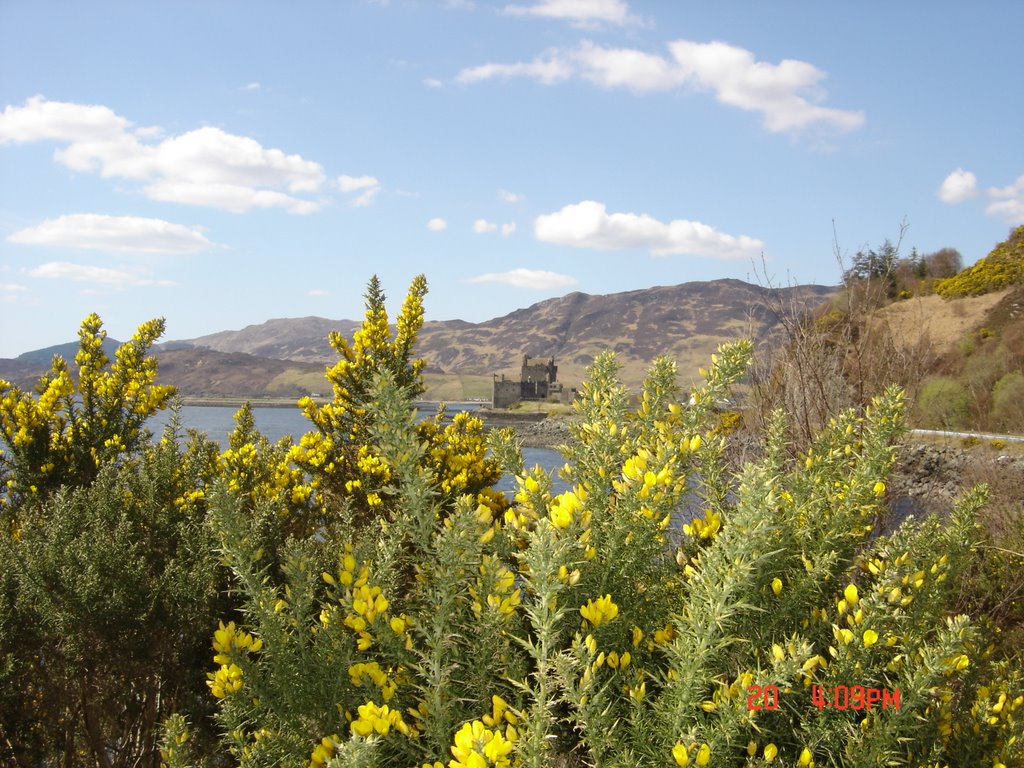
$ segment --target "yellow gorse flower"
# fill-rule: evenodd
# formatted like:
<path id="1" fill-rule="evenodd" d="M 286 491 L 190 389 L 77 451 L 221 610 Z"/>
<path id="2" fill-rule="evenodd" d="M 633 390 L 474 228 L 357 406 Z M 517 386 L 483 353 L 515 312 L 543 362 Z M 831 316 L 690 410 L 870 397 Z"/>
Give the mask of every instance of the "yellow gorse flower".
<path id="1" fill-rule="evenodd" d="M 499 731 L 489 729 L 479 719 L 462 725 L 460 730 L 455 734 L 451 751 L 454 759 L 448 763 L 450 768 L 509 768 L 510 762 L 508 755 L 512 750 L 514 744 Z"/>
<path id="2" fill-rule="evenodd" d="M 619 612 L 618 606 L 613 602 L 610 593 L 603 597 L 588 601 L 580 610 L 582 617 L 588 621 L 596 628 L 615 619 Z"/>

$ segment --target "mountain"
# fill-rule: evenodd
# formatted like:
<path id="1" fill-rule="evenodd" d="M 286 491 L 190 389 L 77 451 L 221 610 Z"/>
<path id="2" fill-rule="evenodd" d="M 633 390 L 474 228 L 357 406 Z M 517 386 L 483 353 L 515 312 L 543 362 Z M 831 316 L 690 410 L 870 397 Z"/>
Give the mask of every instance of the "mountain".
<path id="1" fill-rule="evenodd" d="M 76 341 L 27 352 L 20 355 L 15 360 L 30 366 L 40 365 L 49 366 L 54 355 L 59 355 L 69 362 L 73 361 L 79 348 L 79 343 Z M 103 350 L 112 361 L 116 351 L 122 342 L 108 337 L 103 340 L 102 345 Z"/>
<path id="2" fill-rule="evenodd" d="M 677 360 L 684 385 L 722 342 L 744 336 L 767 344 L 779 322 L 769 307 L 780 303 L 814 307 L 831 297 L 837 289 L 816 285 L 770 289 L 736 280 L 703 281 L 604 295 L 577 293 L 543 301 L 486 322 L 472 323 L 460 320 L 425 322 L 415 352 L 426 360 L 427 397 L 455 398 L 488 396 L 491 374 L 517 375 L 523 356 L 556 358 L 559 380 L 570 386 L 578 385 L 597 354 L 609 348 L 617 353 L 622 366 L 621 377 L 626 386 L 637 388 L 652 360 L 664 354 Z M 170 341 L 159 346 L 160 382 L 177 386 L 183 395 L 214 395 L 244 397 L 276 396 L 289 397 L 328 389 L 323 378 L 324 364 L 338 359 L 326 338 L 333 329 L 350 337 L 360 322 L 307 317 L 294 319 L 273 319 L 261 324 L 187 340 Z M 0 376 L 25 386 L 49 364 L 50 354 L 28 353 L 38 364 L 30 366 L 24 361 L 0 361 Z M 71 345 L 65 358 L 73 359 L 75 345 Z"/>
<path id="3" fill-rule="evenodd" d="M 297 319 L 272 319 L 257 325 L 251 325 L 236 331 L 224 331 L 188 340 L 167 342 L 160 346 L 165 349 L 202 347 L 222 352 L 242 353 L 259 357 L 308 362 L 329 362 L 337 359 L 337 354 L 327 341 L 329 332 L 337 330 L 350 338 L 361 322 L 348 320 L 330 320 L 319 317 L 311 316 Z"/>
<path id="4" fill-rule="evenodd" d="M 770 289 L 731 279 L 697 282 L 605 295 L 591 295 L 578 292 L 540 302 L 486 322 L 472 323 L 460 320 L 426 322 L 419 336 L 416 353 L 427 360 L 428 374 L 488 377 L 497 372 L 516 376 L 523 356 L 555 358 L 561 380 L 572 386 L 582 381 L 586 369 L 600 352 L 610 348 L 619 355 L 622 380 L 629 386 L 638 386 L 651 362 L 661 354 L 675 358 L 682 373 L 692 376 L 722 341 L 748 336 L 763 342 L 778 324 L 768 305 L 779 301 L 815 307 L 836 293 L 834 288 L 817 285 Z M 307 362 L 332 362 L 337 356 L 325 339 L 331 329 L 350 335 L 359 323 L 310 317 L 291 320 L 280 319 L 172 344 Z"/>
<path id="5" fill-rule="evenodd" d="M 741 337 L 763 340 L 776 328 L 777 319 L 769 308 L 771 301 L 793 302 L 813 308 L 833 295 L 836 289 L 823 286 L 802 286 L 780 289 L 768 289 L 736 280 L 728 279 L 705 282 L 695 282 L 606 295 L 590 295 L 578 292 L 545 301 L 478 325 L 459 321 L 425 323 L 416 351 L 433 370 L 474 374 L 517 373 L 523 356 L 556 358 L 559 379 L 568 384 L 578 383 L 597 354 L 609 348 L 617 353 L 622 368 L 621 377 L 628 386 L 637 387 L 653 359 L 664 354 L 676 360 L 684 377 L 694 376 L 721 342 Z"/>

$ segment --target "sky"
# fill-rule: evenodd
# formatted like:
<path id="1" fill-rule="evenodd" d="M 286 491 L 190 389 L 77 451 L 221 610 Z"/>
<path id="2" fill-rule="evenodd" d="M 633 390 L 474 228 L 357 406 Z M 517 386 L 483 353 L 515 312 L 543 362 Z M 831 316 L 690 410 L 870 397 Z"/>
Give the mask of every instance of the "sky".
<path id="1" fill-rule="evenodd" d="M 367 280 L 378 274 L 395 313 L 414 275 L 427 275 L 426 319 L 482 321 L 573 291 L 601 294 L 724 277 L 775 284 L 840 282 L 842 260 L 888 239 L 924 253 L 953 246 L 971 265 L 1024 220 L 1024 102 L 1022 95 L 1024 4 L 1017 0 L 866 2 L 567 0 L 336 0 L 332 2 L 69 2 L 0 0 L 0 358 L 73 340 L 83 317 L 97 311 L 111 336 L 124 340 L 147 318 L 166 318 L 166 339 L 185 339 L 283 317 L 360 318 Z"/>

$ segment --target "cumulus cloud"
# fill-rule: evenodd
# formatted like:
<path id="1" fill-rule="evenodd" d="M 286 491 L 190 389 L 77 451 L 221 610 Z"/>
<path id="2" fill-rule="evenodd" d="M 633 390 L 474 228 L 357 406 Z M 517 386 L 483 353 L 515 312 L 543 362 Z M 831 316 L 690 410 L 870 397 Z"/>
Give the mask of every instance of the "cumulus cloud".
<path id="1" fill-rule="evenodd" d="M 571 22 L 574 26 L 591 27 L 603 23 L 621 26 L 638 22 L 638 19 L 630 14 L 628 4 L 622 0 L 541 0 L 532 5 L 506 5 L 503 12 L 509 15 L 546 17 Z"/>
<path id="2" fill-rule="evenodd" d="M 827 74 L 808 62 L 786 59 L 776 64 L 760 61 L 748 50 L 721 42 L 701 43 L 678 39 L 668 44 L 669 56 L 628 48 L 610 48 L 587 42 L 570 51 L 551 50 L 529 62 L 505 64 L 490 63 L 461 70 L 456 77 L 460 82 L 471 83 L 494 78 L 529 77 L 550 85 L 576 76 L 605 88 L 625 88 L 639 92 L 664 91 L 684 87 L 710 91 L 720 103 L 761 114 L 765 128 L 772 132 L 793 132 L 815 125 L 825 125 L 843 131 L 855 130 L 866 122 L 863 112 L 831 108 L 820 105 L 825 95 L 821 85 Z"/>
<path id="3" fill-rule="evenodd" d="M 0 303 L 5 304 L 13 304 L 20 303 L 26 299 L 29 292 L 28 286 L 17 283 L 12 283 L 0 282 Z"/>
<path id="4" fill-rule="evenodd" d="M 97 284 L 108 288 L 121 289 L 144 286 L 174 286 L 174 281 L 157 280 L 120 270 L 89 265 L 83 265 L 67 262 L 48 262 L 26 272 L 30 277 L 46 279 L 69 280 L 75 282 Z"/>
<path id="5" fill-rule="evenodd" d="M 361 192 L 351 203 L 356 207 L 364 207 L 370 205 L 381 189 L 379 181 L 376 177 L 366 175 L 357 177 L 343 175 L 338 178 L 339 189 L 344 193 Z"/>
<path id="6" fill-rule="evenodd" d="M 570 62 L 562 59 L 557 51 L 552 51 L 537 57 L 531 61 L 508 64 L 489 63 L 461 70 L 456 77 L 457 82 L 468 84 L 495 78 L 507 79 L 513 77 L 527 77 L 536 79 L 545 84 L 551 84 L 568 79 L 573 75 L 573 67 Z"/>
<path id="7" fill-rule="evenodd" d="M 535 237 L 544 242 L 598 250 L 614 250 L 634 248 L 647 249 L 654 256 L 677 255 L 692 255 L 720 259 L 745 259 L 758 255 L 763 249 L 762 241 L 745 236 L 735 236 L 722 233 L 703 223 L 679 219 L 664 223 L 646 214 L 622 213 L 608 213 L 605 204 L 594 201 L 584 201 L 577 204 L 567 205 L 559 211 L 537 217 L 534 226 Z"/>
<path id="8" fill-rule="evenodd" d="M 431 88 L 443 88 L 443 82 L 436 78 L 426 78 L 423 80 L 423 84 Z"/>
<path id="9" fill-rule="evenodd" d="M 483 219 L 476 219 L 473 225 L 473 231 L 478 234 L 482 234 L 495 232 L 498 228 L 496 224 Z"/>
<path id="10" fill-rule="evenodd" d="M 447 222 L 442 218 L 436 217 L 429 220 L 426 225 L 427 229 L 433 232 L 441 232 L 447 228 Z"/>
<path id="11" fill-rule="evenodd" d="M 516 231 L 517 227 L 516 223 L 512 222 L 501 225 L 501 235 L 504 237 L 508 237 Z"/>
<path id="12" fill-rule="evenodd" d="M 243 90 L 252 91 L 260 90 L 262 86 L 259 82 L 254 81 L 246 84 L 242 87 Z"/>
<path id="13" fill-rule="evenodd" d="M 1003 187 L 990 187 L 984 190 L 984 194 L 989 200 L 984 212 L 990 216 L 1003 219 L 1013 227 L 1024 223 L 1024 176 L 1019 176 L 1011 185 Z M 942 201 L 949 204 L 957 204 L 976 197 L 980 194 L 975 174 L 958 167 L 945 178 L 937 193 L 937 197 Z"/>
<path id="14" fill-rule="evenodd" d="M 338 180 L 338 185 L 341 191 L 346 193 L 373 187 L 380 185 L 378 179 L 374 177 L 365 175 L 364 176 L 354 177 L 346 175 L 341 175 Z"/>
<path id="15" fill-rule="evenodd" d="M 986 208 L 986 213 L 991 216 L 1002 218 L 1012 226 L 1024 224 L 1024 175 L 1022 175 L 1010 186 L 999 188 L 994 187 L 987 190 L 988 196 L 994 200 Z"/>
<path id="16" fill-rule="evenodd" d="M 55 151 L 54 160 L 75 171 L 99 173 L 102 177 L 127 179 L 144 183 L 143 193 L 152 199 L 219 208 L 238 213 L 261 207 L 280 207 L 300 215 L 320 209 L 323 203 L 298 196 L 319 191 L 326 177 L 320 164 L 274 148 L 266 148 L 251 138 L 231 134 L 214 127 L 203 127 L 152 143 L 160 129 L 137 127 L 105 106 L 49 101 L 38 95 L 29 99 L 23 106 L 7 106 L 0 115 L 0 144 L 54 141 L 66 144 Z"/>
<path id="17" fill-rule="evenodd" d="M 499 188 L 497 193 L 499 198 L 503 201 L 512 204 L 520 202 L 524 199 L 524 195 Z"/>
<path id="18" fill-rule="evenodd" d="M 44 221 L 38 225 L 17 231 L 8 236 L 7 240 L 13 243 L 120 252 L 175 254 L 193 253 L 214 246 L 198 228 L 191 228 L 159 219 L 128 216 L 115 216 L 96 214 L 71 214 Z"/>
<path id="19" fill-rule="evenodd" d="M 977 194 L 977 180 L 974 174 L 961 168 L 957 169 L 949 174 L 942 183 L 937 193 L 940 200 L 949 204 L 959 203 L 973 197 Z"/>
<path id="20" fill-rule="evenodd" d="M 549 271 L 518 268 L 506 272 L 498 273 L 488 273 L 469 278 L 466 282 L 475 283 L 498 283 L 517 288 L 540 290 L 549 290 L 576 285 L 578 281 L 571 276 Z"/>

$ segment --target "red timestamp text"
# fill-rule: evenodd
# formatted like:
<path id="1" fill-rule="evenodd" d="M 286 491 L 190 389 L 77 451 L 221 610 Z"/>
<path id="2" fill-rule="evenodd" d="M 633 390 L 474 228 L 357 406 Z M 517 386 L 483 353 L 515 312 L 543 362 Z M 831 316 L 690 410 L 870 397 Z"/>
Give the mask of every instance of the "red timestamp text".
<path id="1" fill-rule="evenodd" d="M 901 703 L 899 687 L 893 690 L 868 687 L 857 685 L 850 686 L 842 685 L 831 686 L 811 685 L 812 704 L 819 709 L 854 710 L 871 710 L 880 706 L 883 710 L 891 708 L 899 711 Z"/>
<path id="2" fill-rule="evenodd" d="M 867 687 L 859 685 L 850 686 L 842 685 L 831 686 L 811 685 L 812 704 L 819 709 L 854 710 L 870 710 L 880 707 L 884 710 L 891 708 L 899 710 L 901 705 L 900 688 L 893 690 Z M 764 686 L 752 685 L 747 688 L 747 711 L 775 710 L 779 708 L 779 688 L 773 685 Z"/>

